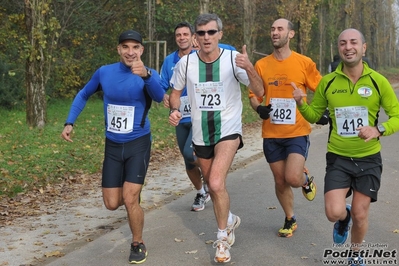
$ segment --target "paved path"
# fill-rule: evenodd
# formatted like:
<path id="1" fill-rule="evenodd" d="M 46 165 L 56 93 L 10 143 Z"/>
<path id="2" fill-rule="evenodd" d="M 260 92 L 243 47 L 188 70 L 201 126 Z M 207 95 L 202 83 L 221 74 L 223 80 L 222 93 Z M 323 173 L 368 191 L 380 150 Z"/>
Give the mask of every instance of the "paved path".
<path id="1" fill-rule="evenodd" d="M 325 252 L 333 252 L 339 254 L 346 251 L 348 247 L 336 247 L 332 245 L 332 224 L 326 218 L 324 212 L 324 203 L 322 194 L 323 186 L 325 143 L 328 133 L 327 126 L 313 132 L 311 136 L 311 150 L 307 165 L 315 176 L 319 189 L 317 197 L 313 202 L 309 202 L 303 197 L 300 189 L 295 189 L 295 210 L 298 221 L 298 229 L 292 238 L 287 239 L 276 237 L 277 229 L 282 226 L 284 215 L 275 197 L 272 175 L 263 158 L 258 159 L 246 166 L 231 173 L 228 179 L 228 188 L 231 195 L 231 210 L 242 218 L 242 223 L 236 232 L 236 242 L 231 250 L 232 261 L 225 265 L 297 265 L 310 266 L 331 262 L 331 258 L 322 259 Z M 195 192 L 193 191 L 147 214 L 144 236 L 149 253 L 148 258 L 144 265 L 172 265 L 176 266 L 197 265 L 217 265 L 213 262 L 214 250 L 210 242 L 216 238 L 216 226 L 211 202 L 204 211 L 196 213 L 188 210 Z M 397 167 L 399 160 L 398 152 L 399 134 L 383 139 L 384 151 L 384 168 L 383 183 L 378 202 L 372 205 L 370 213 L 370 230 L 366 237 L 366 244 L 371 246 L 367 248 L 370 252 L 381 251 L 391 254 L 387 259 L 395 259 L 394 254 L 388 252 L 397 251 L 399 247 L 399 234 L 394 231 L 399 229 L 397 205 L 399 201 L 398 184 L 399 179 Z M 56 266 L 79 265 L 127 265 L 131 235 L 127 225 L 124 225 L 82 246 L 76 246 L 76 250 L 69 252 L 63 257 L 52 261 L 46 265 Z"/>
<path id="2" fill-rule="evenodd" d="M 231 199 L 231 210 L 242 218 L 242 223 L 236 232 L 236 242 L 231 250 L 232 260 L 225 265 L 330 265 L 347 262 L 340 256 L 349 250 L 349 245 L 338 247 L 332 244 L 332 224 L 325 218 L 323 195 L 323 179 L 325 168 L 326 141 L 328 136 L 328 127 L 322 127 L 314 130 L 311 135 L 311 149 L 307 164 L 318 185 L 318 194 L 312 203 L 303 198 L 300 188 L 295 190 L 295 211 L 298 221 L 298 229 L 292 238 L 286 239 L 277 237 L 276 232 L 283 225 L 284 215 L 275 196 L 273 179 L 269 168 L 262 157 L 230 173 L 227 184 Z M 196 213 L 188 210 L 196 191 L 191 192 L 157 209 L 146 214 L 144 238 L 150 255 L 144 265 L 217 265 L 212 261 L 215 252 L 211 243 L 216 237 L 216 225 L 211 202 L 204 211 Z M 399 199 L 398 187 L 399 179 L 398 172 L 399 156 L 399 133 L 389 137 L 382 138 L 383 148 L 382 152 L 384 165 L 383 180 L 378 202 L 372 204 L 370 212 L 370 226 L 364 245 L 369 261 L 368 265 L 379 265 L 385 261 L 385 265 L 398 265 L 397 253 L 399 246 L 399 214 L 396 209 Z M 129 253 L 130 231 L 126 224 L 82 246 L 74 246 L 75 250 L 68 251 L 66 255 L 58 259 L 48 260 L 45 265 L 57 266 L 76 265 L 126 265 Z M 334 257 L 325 255 L 333 253 Z M 377 255 L 384 254 L 385 258 Z M 382 113 L 382 120 L 386 119 Z"/>
<path id="3" fill-rule="evenodd" d="M 283 239 L 276 237 L 276 230 L 282 225 L 283 215 L 275 196 L 271 174 L 262 154 L 262 141 L 260 137 L 260 131 L 251 129 L 244 133 L 244 148 L 237 153 L 228 182 L 232 205 L 232 210 L 243 218 L 242 226 L 237 231 L 237 241 L 232 250 L 233 259 L 230 264 L 241 265 L 321 265 L 321 258 L 324 249 L 331 248 L 331 224 L 325 219 L 322 192 L 323 186 L 325 143 L 327 136 L 327 127 L 316 126 L 311 136 L 312 145 L 307 165 L 315 176 L 319 186 L 319 193 L 314 202 L 310 203 L 304 200 L 299 189 L 295 190 L 299 228 L 294 237 L 290 239 Z M 127 261 L 130 232 L 126 224 L 125 212 L 122 208 L 115 212 L 106 211 L 102 203 L 100 189 L 87 192 L 88 197 L 78 199 L 70 204 L 59 202 L 49 214 L 44 216 L 17 220 L 15 225 L 0 228 L 0 266 L 13 265 L 124 265 Z M 205 242 L 215 239 L 215 223 L 211 202 L 203 212 L 196 213 L 188 211 L 195 195 L 180 163 L 178 162 L 160 169 L 150 169 L 147 181 L 147 185 L 143 193 L 144 205 L 146 209 L 145 239 L 150 254 L 145 265 L 211 265 L 215 249 Z M 383 138 L 384 178 L 379 201 L 372 205 L 370 216 L 370 231 L 366 240 L 371 243 L 387 243 L 388 248 L 398 248 L 399 238 L 399 216 L 396 210 L 398 201 L 398 150 L 399 134 Z M 66 254 L 56 260 L 56 256 Z"/>
<path id="4" fill-rule="evenodd" d="M 46 208 L 46 215 L 25 217 L 14 220 L 13 225 L 0 226 L 0 266 L 39 265 L 49 258 L 50 260 L 69 252 L 70 250 L 94 240 L 106 233 L 115 229 L 126 223 L 126 212 L 123 207 L 113 212 L 106 210 L 103 204 L 100 186 L 90 186 L 83 196 L 74 200 L 58 201 Z M 175 160 L 169 160 L 158 168 L 155 164 L 150 166 L 146 180 L 146 184 L 142 194 L 142 205 L 147 214 L 158 210 L 163 206 L 193 191 L 193 186 L 186 175 L 182 157 L 178 156 Z M 245 167 L 254 160 L 262 157 L 262 140 L 260 136 L 260 120 L 258 125 L 243 128 L 245 147 L 237 153 L 231 171 Z M 186 211 L 190 209 L 194 196 L 190 194 L 185 207 Z M 92 177 L 92 182 L 100 184 L 100 173 Z"/>

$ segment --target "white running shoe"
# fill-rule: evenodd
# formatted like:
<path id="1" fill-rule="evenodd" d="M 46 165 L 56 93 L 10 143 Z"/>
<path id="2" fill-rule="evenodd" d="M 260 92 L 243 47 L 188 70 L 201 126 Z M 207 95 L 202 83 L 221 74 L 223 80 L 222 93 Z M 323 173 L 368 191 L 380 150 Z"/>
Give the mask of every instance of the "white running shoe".
<path id="1" fill-rule="evenodd" d="M 233 245 L 235 241 L 235 237 L 234 230 L 238 228 L 241 222 L 241 220 L 239 216 L 233 214 L 233 223 L 227 225 L 227 235 L 228 233 L 227 240 L 227 244 L 228 242 L 229 246 L 233 246 Z"/>
<path id="2" fill-rule="evenodd" d="M 230 246 L 227 242 L 227 239 L 225 238 L 221 240 L 219 239 L 214 242 L 213 247 L 216 248 L 216 253 L 214 259 L 215 262 L 220 263 L 226 263 L 230 261 L 231 259 L 230 250 L 229 252 Z"/>

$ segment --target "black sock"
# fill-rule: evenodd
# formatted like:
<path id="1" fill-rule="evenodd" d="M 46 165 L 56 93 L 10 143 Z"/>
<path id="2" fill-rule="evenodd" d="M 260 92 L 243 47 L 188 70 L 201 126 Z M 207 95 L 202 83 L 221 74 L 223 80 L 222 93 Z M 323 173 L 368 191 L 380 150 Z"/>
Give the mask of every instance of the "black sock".
<path id="1" fill-rule="evenodd" d="M 346 208 L 347 214 L 347 215 L 345 219 L 341 221 L 340 219 L 340 222 L 345 223 L 349 223 L 350 217 L 350 211 L 347 209 Z"/>

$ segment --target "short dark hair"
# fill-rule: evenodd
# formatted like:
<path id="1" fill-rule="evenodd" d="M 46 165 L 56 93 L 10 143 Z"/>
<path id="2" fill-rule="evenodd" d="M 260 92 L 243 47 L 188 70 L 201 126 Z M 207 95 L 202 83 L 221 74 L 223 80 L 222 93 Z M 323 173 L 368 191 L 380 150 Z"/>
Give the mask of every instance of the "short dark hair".
<path id="1" fill-rule="evenodd" d="M 174 29 L 174 33 L 176 33 L 176 30 L 180 28 L 186 27 L 189 28 L 190 31 L 193 36 L 194 32 L 194 29 L 192 25 L 190 23 L 186 22 L 181 22 L 177 24 Z"/>

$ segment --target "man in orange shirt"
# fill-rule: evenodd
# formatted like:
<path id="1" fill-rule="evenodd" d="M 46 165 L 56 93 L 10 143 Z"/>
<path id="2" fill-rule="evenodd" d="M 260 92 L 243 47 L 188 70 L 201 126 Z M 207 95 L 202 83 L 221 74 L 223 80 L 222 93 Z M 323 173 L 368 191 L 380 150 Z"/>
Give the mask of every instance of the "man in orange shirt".
<path id="1" fill-rule="evenodd" d="M 271 27 L 271 37 L 274 48 L 273 53 L 259 60 L 255 65 L 255 69 L 262 79 L 265 90 L 263 97 L 256 97 L 253 93 L 249 94 L 251 106 L 260 116 L 263 120 L 262 135 L 264 139 L 263 148 L 266 159 L 274 176 L 276 195 L 285 213 L 285 221 L 283 227 L 278 230 L 279 237 L 291 237 L 297 228 L 296 218 L 294 214 L 294 197 L 292 188 L 302 187 L 303 194 L 309 201 L 313 200 L 316 194 L 316 186 L 305 167 L 305 162 L 310 144 L 309 137 L 311 130 L 310 124 L 304 119 L 297 109 L 292 94 L 293 88 L 290 83 L 293 82 L 306 93 L 306 87 L 314 91 L 322 77 L 316 68 L 316 64 L 309 58 L 293 51 L 289 48 L 289 43 L 295 34 L 292 23 L 285 19 L 277 19 Z M 265 107 L 260 104 L 265 100 Z"/>

